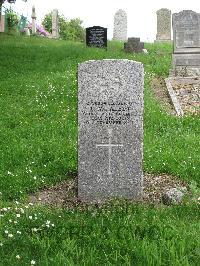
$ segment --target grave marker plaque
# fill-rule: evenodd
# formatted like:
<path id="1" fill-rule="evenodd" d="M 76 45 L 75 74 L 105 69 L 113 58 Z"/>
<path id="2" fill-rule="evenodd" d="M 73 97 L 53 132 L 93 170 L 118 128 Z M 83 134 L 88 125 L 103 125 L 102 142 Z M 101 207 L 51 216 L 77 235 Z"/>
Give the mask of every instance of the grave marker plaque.
<path id="1" fill-rule="evenodd" d="M 107 48 L 107 28 L 105 28 L 98 26 L 94 26 L 92 27 L 86 28 L 86 45 L 88 46 L 92 46 L 100 48 Z"/>
<path id="2" fill-rule="evenodd" d="M 115 197 L 138 200 L 142 197 L 142 149 L 143 127 L 143 67 L 141 63 L 128 60 L 107 60 L 89 61 L 79 64 L 78 69 L 78 195 L 81 200 L 94 202 Z"/>

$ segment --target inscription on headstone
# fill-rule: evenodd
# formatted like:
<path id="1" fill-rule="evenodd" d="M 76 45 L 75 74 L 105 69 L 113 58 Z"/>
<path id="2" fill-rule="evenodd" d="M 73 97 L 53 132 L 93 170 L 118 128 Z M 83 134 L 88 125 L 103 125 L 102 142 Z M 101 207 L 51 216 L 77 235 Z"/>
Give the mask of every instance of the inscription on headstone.
<path id="1" fill-rule="evenodd" d="M 86 28 L 86 45 L 88 46 L 92 46 L 102 48 L 106 48 L 107 46 L 107 28 L 102 27 L 98 26 L 94 26 L 92 27 Z"/>
<path id="2" fill-rule="evenodd" d="M 128 60 L 112 60 L 107 60 L 89 61 L 79 64 L 78 71 L 78 195 L 81 200 L 86 201 L 99 201 L 115 197 L 139 200 L 142 195 L 142 149 L 143 127 L 143 67 L 141 63 Z"/>
<path id="3" fill-rule="evenodd" d="M 199 47 L 200 49 L 200 14 L 190 10 L 184 10 L 180 12 L 173 14 L 173 24 L 174 44 L 174 50 L 181 48 L 192 48 Z"/>

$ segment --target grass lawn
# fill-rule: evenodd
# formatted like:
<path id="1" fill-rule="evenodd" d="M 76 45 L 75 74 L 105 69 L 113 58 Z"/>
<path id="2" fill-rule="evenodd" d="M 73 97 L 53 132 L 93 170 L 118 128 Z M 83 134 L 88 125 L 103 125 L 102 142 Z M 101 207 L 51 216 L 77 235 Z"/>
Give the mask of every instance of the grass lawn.
<path id="1" fill-rule="evenodd" d="M 0 179 L 0 265 L 32 265 L 54 265 L 188 265 L 199 265 L 200 257 L 200 217 L 199 204 L 187 201 L 182 205 L 167 207 L 161 205 L 157 207 L 145 204 L 134 204 L 124 201 L 115 201 L 100 208 L 95 207 L 67 209 L 59 209 L 35 206 L 26 202 L 26 198 L 29 193 L 69 178 L 77 172 L 77 87 L 76 72 L 78 63 L 93 59 L 116 58 L 125 58 L 142 62 L 145 70 L 144 150 L 143 168 L 145 172 L 158 174 L 163 173 L 173 175 L 187 182 L 199 185 L 200 124 L 198 116 L 190 116 L 179 118 L 167 114 L 160 104 L 153 98 L 149 84 L 151 79 L 156 76 L 167 77 L 171 62 L 170 54 L 172 47 L 166 44 L 145 44 L 149 54 L 125 54 L 122 50 L 123 43 L 109 42 L 107 51 L 93 48 L 85 48 L 85 44 L 38 38 L 22 38 L 0 34 Z"/>

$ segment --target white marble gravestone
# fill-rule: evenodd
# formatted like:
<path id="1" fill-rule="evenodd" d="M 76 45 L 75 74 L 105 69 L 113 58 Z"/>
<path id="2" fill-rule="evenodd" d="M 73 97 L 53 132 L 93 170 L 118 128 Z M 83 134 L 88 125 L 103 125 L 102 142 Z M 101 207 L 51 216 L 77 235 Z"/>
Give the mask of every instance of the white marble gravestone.
<path id="1" fill-rule="evenodd" d="M 156 12 L 157 16 L 157 27 L 156 42 L 171 42 L 171 10 L 165 8 L 161 8 L 163 9 L 160 9 Z"/>
<path id="2" fill-rule="evenodd" d="M 96 202 L 112 198 L 123 198 L 127 199 L 140 200 L 142 196 L 142 183 L 143 179 L 142 168 L 143 118 L 143 64 L 129 60 L 122 60 L 108 59 L 106 60 L 89 61 L 79 64 L 78 69 L 78 196 L 82 201 Z"/>
<path id="3" fill-rule="evenodd" d="M 52 37 L 55 38 L 59 38 L 59 34 L 58 19 L 58 10 L 56 9 L 54 9 L 52 13 Z"/>
<path id="4" fill-rule="evenodd" d="M 114 20 L 114 25 L 113 36 L 113 40 L 124 41 L 128 40 L 127 39 L 127 15 L 125 11 L 121 9 L 115 13 Z"/>

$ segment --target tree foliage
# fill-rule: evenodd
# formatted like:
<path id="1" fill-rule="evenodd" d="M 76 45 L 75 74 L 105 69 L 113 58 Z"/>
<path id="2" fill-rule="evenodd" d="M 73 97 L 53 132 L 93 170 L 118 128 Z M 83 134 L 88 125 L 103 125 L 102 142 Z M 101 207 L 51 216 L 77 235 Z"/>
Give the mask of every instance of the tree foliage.
<path id="1" fill-rule="evenodd" d="M 85 37 L 85 30 L 82 25 L 82 21 L 78 18 L 68 20 L 62 15 L 58 15 L 59 32 L 60 38 L 67 40 L 80 41 L 84 41 Z M 44 27 L 48 32 L 52 32 L 52 13 L 48 13 L 50 14 L 46 14 L 42 22 L 42 24 Z"/>

